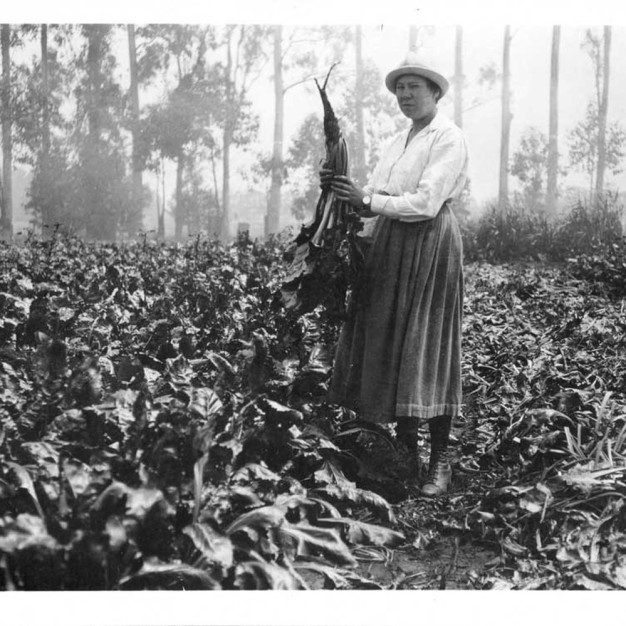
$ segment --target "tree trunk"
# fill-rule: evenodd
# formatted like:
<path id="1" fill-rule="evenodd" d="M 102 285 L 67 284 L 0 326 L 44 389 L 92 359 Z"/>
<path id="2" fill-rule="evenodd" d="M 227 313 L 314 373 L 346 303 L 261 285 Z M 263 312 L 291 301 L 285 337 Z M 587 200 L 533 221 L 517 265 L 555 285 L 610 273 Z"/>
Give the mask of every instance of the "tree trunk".
<path id="1" fill-rule="evenodd" d="M 598 125 L 598 157 L 595 189 L 597 198 L 601 196 L 604 188 L 604 180 L 606 165 L 606 139 L 608 108 L 610 61 L 612 30 L 611 26 L 604 26 L 604 44 L 602 74 L 602 94 L 599 108 Z"/>
<path id="2" fill-rule="evenodd" d="M 1 115 L 3 159 L 3 176 L 2 219 L 1 228 L 3 237 L 11 239 L 13 235 L 12 175 L 12 118 L 10 93 L 11 87 L 10 58 L 10 44 L 11 28 L 9 24 L 2 24 L 0 34 L 2 61 L 2 92 L 1 97 L 2 111 Z"/>
<path id="3" fill-rule="evenodd" d="M 210 157 L 211 163 L 211 169 L 213 181 L 214 200 L 215 214 L 209 213 L 208 230 L 211 237 L 220 237 L 221 219 L 221 208 L 219 194 L 219 187 L 217 171 L 215 150 L 212 148 Z"/>
<path id="4" fill-rule="evenodd" d="M 227 127 L 223 134 L 223 166 L 222 189 L 222 215 L 220 233 L 220 239 L 226 244 L 231 238 L 230 227 L 231 229 L 230 220 L 230 149 L 232 141 L 231 134 Z"/>
<path id="5" fill-rule="evenodd" d="M 366 184 L 365 146 L 364 116 L 363 107 L 364 95 L 363 78 L 362 39 L 362 28 L 360 25 L 356 27 L 356 75 L 355 96 L 356 116 L 354 168 L 352 174 L 355 179 L 362 185 Z"/>
<path id="6" fill-rule="evenodd" d="M 284 117 L 284 92 L 282 60 L 283 53 L 282 48 L 282 26 L 273 26 L 274 47 L 273 51 L 274 71 L 275 116 L 274 123 L 273 151 L 271 165 L 271 180 L 269 196 L 269 202 L 265 232 L 266 236 L 280 230 L 281 199 L 283 163 Z"/>
<path id="7" fill-rule="evenodd" d="M 159 166 L 156 171 L 156 198 L 157 220 L 157 236 L 159 240 L 165 240 L 165 191 L 165 170 L 164 159 L 161 157 Z"/>
<path id="8" fill-rule="evenodd" d="M 510 129 L 512 116 L 510 110 L 510 46 L 511 40 L 510 27 L 508 24 L 505 28 L 503 48 L 502 100 L 501 133 L 500 167 L 498 204 L 500 211 L 504 211 L 508 203 L 508 170 L 510 135 Z"/>
<path id="9" fill-rule="evenodd" d="M 456 125 L 461 129 L 463 124 L 463 91 L 464 83 L 462 50 L 463 48 L 463 26 L 456 26 L 455 53 L 454 97 L 454 120 Z"/>
<path id="10" fill-rule="evenodd" d="M 175 239 L 178 241 L 182 239 L 183 227 L 185 221 L 185 217 L 183 207 L 183 184 L 184 162 L 184 156 L 182 148 L 177 157 L 176 181 L 175 198 Z"/>
<path id="11" fill-rule="evenodd" d="M 103 120 L 102 99 L 105 76 L 103 72 L 103 64 L 107 50 L 107 40 L 111 27 L 103 24 L 91 24 L 82 26 L 87 40 L 87 78 L 88 90 L 86 102 L 88 129 L 83 167 L 84 174 L 86 234 L 89 239 L 113 241 L 116 237 L 118 208 L 113 205 L 107 189 L 106 175 L 102 170 L 107 153 L 107 146 L 103 139 Z"/>
<path id="12" fill-rule="evenodd" d="M 42 78 L 41 101 L 42 127 L 42 148 L 40 158 L 40 172 L 43 188 L 47 190 L 50 183 L 49 174 L 50 132 L 49 90 L 48 53 L 48 24 L 42 24 L 40 34 Z M 44 233 L 50 233 L 52 227 L 56 221 L 55 217 L 51 213 L 51 205 L 45 200 L 42 209 L 42 225 L 47 225 L 48 229 L 44 229 Z"/>
<path id="13" fill-rule="evenodd" d="M 551 57 L 550 90 L 549 113 L 549 134 L 547 168 L 547 178 L 546 209 L 549 214 L 554 215 L 556 211 L 557 188 L 558 182 L 558 99 L 559 65 L 560 26 L 553 26 Z"/>
<path id="14" fill-rule="evenodd" d="M 139 151 L 140 133 L 139 122 L 140 109 L 139 104 L 139 84 L 137 70 L 137 62 L 135 32 L 134 24 L 127 25 L 128 34 L 130 73 L 130 89 L 132 122 L 131 120 L 132 142 L 132 205 L 133 215 L 127 216 L 126 227 L 130 235 L 135 235 L 137 231 L 142 226 L 143 197 L 142 166 Z"/>
<path id="15" fill-rule="evenodd" d="M 233 62 L 231 46 L 232 32 L 230 29 L 227 35 L 226 45 L 227 49 L 226 80 L 226 91 L 225 98 L 227 105 L 226 115 L 224 120 L 223 141 L 222 211 L 220 234 L 220 238 L 225 243 L 229 241 L 231 236 L 230 231 L 230 152 L 233 136 L 232 130 L 233 126 L 232 113 L 228 104 L 233 101 L 233 96 L 234 86 L 232 78 L 233 68 Z"/>

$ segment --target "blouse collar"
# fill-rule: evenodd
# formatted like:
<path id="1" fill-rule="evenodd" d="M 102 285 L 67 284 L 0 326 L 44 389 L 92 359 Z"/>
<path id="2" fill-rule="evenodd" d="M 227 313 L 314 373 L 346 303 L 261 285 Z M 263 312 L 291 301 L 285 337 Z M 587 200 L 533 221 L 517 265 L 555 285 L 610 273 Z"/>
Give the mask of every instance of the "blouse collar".
<path id="1" fill-rule="evenodd" d="M 423 133 L 426 134 L 438 130 L 441 126 L 444 121 L 443 117 L 438 110 L 435 115 L 429 124 L 423 128 L 417 133 L 418 135 Z"/>

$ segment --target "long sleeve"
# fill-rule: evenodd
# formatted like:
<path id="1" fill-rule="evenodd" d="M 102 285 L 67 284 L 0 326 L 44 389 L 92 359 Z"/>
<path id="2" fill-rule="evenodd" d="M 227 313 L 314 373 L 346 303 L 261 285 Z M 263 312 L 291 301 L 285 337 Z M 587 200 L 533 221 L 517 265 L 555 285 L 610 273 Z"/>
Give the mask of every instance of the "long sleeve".
<path id="1" fill-rule="evenodd" d="M 389 147 L 375 171 L 368 187 L 375 190 L 372 196 L 372 211 L 380 215 L 406 222 L 422 221 L 434 218 L 444 203 L 459 196 L 466 184 L 468 153 L 463 133 L 455 125 L 438 115 L 430 126 L 419 133 L 408 146 L 404 146 L 405 136 L 401 136 Z"/>

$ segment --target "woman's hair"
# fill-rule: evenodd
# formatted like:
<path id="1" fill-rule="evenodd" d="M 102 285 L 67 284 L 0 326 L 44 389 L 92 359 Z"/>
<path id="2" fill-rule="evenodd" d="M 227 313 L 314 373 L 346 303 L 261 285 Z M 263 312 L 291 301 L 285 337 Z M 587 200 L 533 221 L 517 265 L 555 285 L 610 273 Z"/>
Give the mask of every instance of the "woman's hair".
<path id="1" fill-rule="evenodd" d="M 435 82 L 430 79 L 423 77 L 425 80 L 430 90 L 433 94 L 435 96 L 435 100 L 438 101 L 442 96 L 442 91 L 440 87 Z"/>

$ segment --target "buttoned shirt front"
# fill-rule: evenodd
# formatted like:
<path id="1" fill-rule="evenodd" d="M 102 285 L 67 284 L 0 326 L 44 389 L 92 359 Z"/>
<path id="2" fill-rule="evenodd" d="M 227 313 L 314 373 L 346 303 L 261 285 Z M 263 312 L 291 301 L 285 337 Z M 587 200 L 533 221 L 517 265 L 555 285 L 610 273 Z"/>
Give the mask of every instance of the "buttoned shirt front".
<path id="1" fill-rule="evenodd" d="M 467 179 L 468 156 L 466 142 L 462 131 L 441 113 L 437 113 L 429 125 L 422 129 L 407 143 L 409 130 L 399 133 L 387 145 L 364 190 L 372 196 L 371 209 L 373 213 L 406 222 L 422 221 L 434 218 L 446 201 L 458 198 L 464 189 Z"/>

